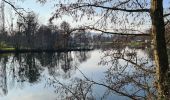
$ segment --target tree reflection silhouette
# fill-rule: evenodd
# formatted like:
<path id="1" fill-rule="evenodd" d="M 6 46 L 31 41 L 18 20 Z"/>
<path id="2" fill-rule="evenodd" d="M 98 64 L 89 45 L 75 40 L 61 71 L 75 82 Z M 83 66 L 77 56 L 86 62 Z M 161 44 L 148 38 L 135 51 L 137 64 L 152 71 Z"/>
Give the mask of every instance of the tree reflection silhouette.
<path id="1" fill-rule="evenodd" d="M 73 99 L 82 100 L 92 100 L 97 98 L 100 99 L 108 99 L 111 95 L 124 96 L 134 100 L 143 99 L 157 99 L 157 84 L 155 81 L 155 70 L 153 61 L 152 57 L 149 52 L 144 49 L 137 49 L 126 47 L 122 47 L 111 49 L 107 49 L 106 48 L 100 51 L 101 55 L 102 55 L 101 60 L 98 64 L 102 67 L 106 69 L 103 74 L 105 79 L 99 77 L 100 80 L 92 79 L 91 77 L 87 77 L 82 70 L 79 69 L 79 65 L 84 62 L 90 58 L 90 52 L 83 52 L 85 51 L 77 52 L 73 52 L 51 53 L 27 53 L 11 55 L 5 57 L 1 56 L 0 60 L 1 68 L 1 73 L 0 82 L 1 88 L 4 94 L 7 94 L 7 75 L 6 71 L 10 72 L 11 76 L 20 83 L 24 84 L 24 82 L 28 82 L 32 84 L 40 83 L 41 77 L 45 77 L 42 74 L 46 68 L 50 77 L 46 80 L 48 85 L 53 87 L 57 91 L 55 91 L 59 99 L 64 99 L 75 100 Z M 79 76 L 73 77 L 76 71 L 77 70 L 83 77 L 83 78 Z M 14 66 L 12 66 L 8 69 L 6 68 L 7 62 Z M 95 92 L 99 92 L 102 96 L 98 97 Z M 7 70 L 12 70 L 8 71 Z"/>
<path id="2" fill-rule="evenodd" d="M 61 75 L 63 79 L 69 79 L 76 69 L 74 66 L 77 66 L 84 61 L 86 61 L 89 57 L 89 53 L 85 53 L 85 51 L 82 57 L 78 55 L 82 53 L 74 52 L 64 52 L 56 53 L 58 52 L 54 53 L 24 53 L 12 54 L 0 55 L 0 95 L 7 95 L 8 93 L 9 86 L 11 88 L 16 86 L 14 85 L 17 85 L 17 88 L 24 88 L 26 84 L 26 83 L 33 84 L 37 84 L 40 82 L 41 82 L 42 77 L 50 76 L 54 75 L 60 77 Z M 45 74 L 47 76 L 44 76 L 44 71 L 46 70 L 47 68 L 48 73 Z M 81 61 L 81 63 L 79 59 L 83 59 Z M 85 56 L 88 55 L 88 57 Z"/>
<path id="3" fill-rule="evenodd" d="M 0 95 L 6 95 L 8 93 L 7 86 L 7 77 L 6 68 L 6 64 L 8 60 L 8 57 L 0 57 Z"/>
<path id="4" fill-rule="evenodd" d="M 34 54 L 28 53 L 29 54 L 25 54 L 17 55 L 16 57 L 18 61 L 19 64 L 18 75 L 20 78 L 19 78 L 21 82 L 26 81 L 30 82 L 28 83 L 33 83 L 37 82 L 40 76 L 41 70 L 42 70 L 40 66 L 36 63 L 36 58 L 35 60 Z"/>
<path id="5" fill-rule="evenodd" d="M 152 58 L 148 58 L 152 56 L 147 54 L 143 51 L 126 47 L 124 48 L 117 48 L 109 50 L 103 51 L 101 52 L 105 55 L 101 58 L 101 60 L 99 64 L 103 66 L 107 66 L 107 71 L 105 72 L 105 76 L 104 80 L 98 81 L 97 81 L 86 76 L 82 71 L 77 68 L 84 77 L 83 79 L 79 78 L 72 79 L 70 83 L 61 82 L 60 80 L 55 77 L 55 75 L 54 74 L 53 79 L 49 79 L 49 80 L 53 86 L 56 86 L 56 93 L 60 94 L 62 98 L 72 100 L 76 99 L 79 100 L 86 100 L 90 99 L 91 100 L 96 99 L 95 92 L 94 88 L 104 87 L 103 91 L 106 91 L 102 94 L 102 93 L 99 95 L 103 95 L 100 99 L 107 99 L 110 95 L 115 94 L 127 97 L 131 99 L 137 100 L 142 99 L 155 99 L 157 98 L 156 94 L 157 94 L 155 78 L 155 67 L 154 69 Z M 145 56 L 141 53 L 144 52 Z"/>

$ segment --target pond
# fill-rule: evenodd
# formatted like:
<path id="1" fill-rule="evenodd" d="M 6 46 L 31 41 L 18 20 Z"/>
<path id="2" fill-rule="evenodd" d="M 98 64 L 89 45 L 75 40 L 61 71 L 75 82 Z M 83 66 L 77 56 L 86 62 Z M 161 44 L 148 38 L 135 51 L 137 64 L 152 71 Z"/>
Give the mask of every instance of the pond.
<path id="1" fill-rule="evenodd" d="M 79 52 L 77 51 L 54 53 L 32 53 L 10 54 L 4 54 L 0 55 L 0 100 L 119 100 L 144 99 L 148 98 L 152 99 L 156 98 L 156 89 L 154 85 L 154 79 L 155 81 L 153 62 L 152 56 L 150 50 L 147 48 L 135 48 L 125 47 L 123 48 L 116 48 L 100 49 L 89 51 L 83 51 Z"/>

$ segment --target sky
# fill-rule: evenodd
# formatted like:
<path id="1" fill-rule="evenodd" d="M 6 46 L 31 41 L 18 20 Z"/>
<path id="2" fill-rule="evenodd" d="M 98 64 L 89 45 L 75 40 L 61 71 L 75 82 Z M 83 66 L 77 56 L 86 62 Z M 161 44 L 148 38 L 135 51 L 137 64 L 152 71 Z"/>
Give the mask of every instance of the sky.
<path id="1" fill-rule="evenodd" d="M 17 2 L 16 5 L 18 5 L 18 6 L 23 8 L 27 11 L 33 11 L 37 14 L 38 14 L 40 21 L 40 23 L 47 24 L 48 23 L 48 19 L 51 17 L 52 13 L 55 9 L 54 8 L 54 4 L 52 2 L 48 2 L 44 4 L 39 4 L 41 3 L 36 2 L 36 0 L 25 0 L 22 2 Z"/>
<path id="2" fill-rule="evenodd" d="M 41 24 L 47 25 L 49 23 L 49 19 L 55 11 L 54 5 L 56 2 L 56 0 L 46 0 L 49 1 L 44 4 L 42 4 L 38 2 L 35 0 L 14 0 L 13 1 L 15 1 L 14 5 L 19 8 L 24 8 L 27 12 L 31 11 L 35 12 L 38 16 L 39 22 Z M 65 16 L 64 17 L 63 16 L 61 20 L 61 18 L 56 21 L 56 19 L 54 23 L 54 24 L 58 24 L 59 25 L 62 21 L 66 21 L 70 23 L 72 27 L 76 27 L 82 25 L 82 24 L 86 24 L 87 25 L 87 19 L 85 16 L 84 20 L 78 22 L 78 23 L 74 21 L 75 20 L 71 17 Z M 10 19 L 12 15 L 13 16 L 15 17 L 13 23 L 15 24 L 16 20 L 18 15 L 14 13 L 16 12 L 15 11 L 11 9 L 9 5 L 7 6 L 6 4 L 6 14 L 5 12 L 6 20 L 6 25 L 9 26 L 10 26 L 10 21 L 11 23 Z M 92 20 L 88 22 L 89 23 L 91 23 L 95 21 L 93 20 Z M 11 0 L 10 2 L 12 1 L 12 0 Z M 15 25 L 13 25 L 15 26 L 17 25 Z M 96 19 L 97 21 L 97 18 Z"/>
<path id="3" fill-rule="evenodd" d="M 13 1 L 18 1 L 14 4 L 17 5 L 19 7 L 23 8 L 27 11 L 34 11 L 37 15 L 38 13 L 39 18 L 38 16 L 40 24 L 44 24 L 47 25 L 48 23 L 49 18 L 51 17 L 53 12 L 55 11 L 54 4 L 55 3 L 59 0 L 46 0 L 49 1 L 44 4 L 41 4 L 37 2 L 35 1 L 37 0 L 15 0 Z M 64 20 L 70 23 L 72 27 L 76 27 L 82 24 L 86 24 L 86 25 L 90 23 L 92 23 L 96 20 L 92 20 L 87 22 L 87 18 L 85 18 L 79 22 L 77 23 L 74 21 L 72 17 L 64 16 L 63 18 L 56 21 L 54 22 L 57 24 L 61 23 Z M 164 0 L 164 7 L 167 8 L 170 3 L 169 3 L 170 1 L 168 0 Z M 11 13 L 11 11 L 10 11 L 11 9 L 8 9 L 7 13 Z M 8 16 L 12 16 L 10 15 L 5 15 Z M 99 18 L 94 18 L 97 19 Z M 9 0 L 11 1 L 13 0 Z M 9 20 L 8 21 L 9 23 Z"/>

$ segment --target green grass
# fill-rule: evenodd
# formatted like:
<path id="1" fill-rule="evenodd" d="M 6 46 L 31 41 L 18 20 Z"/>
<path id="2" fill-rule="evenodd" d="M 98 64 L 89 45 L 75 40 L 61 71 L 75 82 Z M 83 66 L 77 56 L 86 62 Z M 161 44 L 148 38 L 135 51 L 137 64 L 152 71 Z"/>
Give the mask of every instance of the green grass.
<path id="1" fill-rule="evenodd" d="M 15 50 L 15 48 L 8 47 L 2 48 L 4 47 L 0 48 L 0 50 L 4 50 L 9 51 Z"/>
<path id="2" fill-rule="evenodd" d="M 120 42 L 114 42 L 114 44 L 120 45 L 121 44 L 122 45 L 134 47 L 142 46 L 142 45 L 146 43 L 137 41 L 126 42 L 122 41 Z"/>
<path id="3" fill-rule="evenodd" d="M 131 42 L 127 44 L 134 47 L 136 46 L 140 46 L 144 43 L 142 42 Z"/>
<path id="4" fill-rule="evenodd" d="M 3 51 L 7 50 L 5 51 L 11 51 L 16 49 L 12 47 L 11 47 L 4 42 L 0 42 L 0 50 L 5 50 Z"/>

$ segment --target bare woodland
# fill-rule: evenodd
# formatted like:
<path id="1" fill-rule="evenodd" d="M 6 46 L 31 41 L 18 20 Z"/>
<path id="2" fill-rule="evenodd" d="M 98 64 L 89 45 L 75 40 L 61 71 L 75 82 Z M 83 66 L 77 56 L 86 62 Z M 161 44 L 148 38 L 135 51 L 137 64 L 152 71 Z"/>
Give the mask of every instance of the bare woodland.
<path id="1" fill-rule="evenodd" d="M 168 100 L 170 97 L 170 84 L 168 54 L 168 50 L 170 41 L 169 34 L 169 26 L 170 28 L 169 20 L 170 12 L 169 7 L 165 9 L 163 4 L 163 0 L 74 0 L 59 0 L 58 2 L 54 3 L 55 7 L 55 11 L 51 11 L 54 13 L 49 19 L 49 25 L 45 26 L 38 24 L 37 15 L 33 12 L 28 12 L 21 8 L 16 7 L 13 3 L 7 0 L 2 0 L 3 3 L 12 7 L 14 11 L 18 14 L 17 25 L 17 30 L 13 30 L 10 36 L 8 36 L 6 31 L 2 28 L 1 40 L 6 41 L 7 44 L 11 45 L 17 49 L 36 49 L 40 50 L 44 49 L 72 49 L 81 47 L 82 48 L 91 48 L 91 43 L 96 43 L 96 45 L 107 41 L 111 42 L 115 41 L 115 37 L 117 36 L 125 42 L 130 41 L 133 37 L 137 38 L 139 37 L 144 39 L 149 38 L 150 40 L 149 46 L 150 46 L 152 52 L 154 63 L 153 61 L 153 65 L 149 65 L 147 59 L 139 60 L 137 56 L 134 52 L 129 52 L 122 48 L 116 48 L 116 50 L 113 49 L 106 53 L 104 52 L 105 56 L 101 60 L 100 64 L 104 65 L 107 63 L 111 63 L 112 67 L 107 71 L 106 76 L 106 81 L 102 83 L 90 79 L 80 71 L 84 77 L 84 80 L 73 80 L 73 84 L 68 86 L 62 83 L 55 77 L 54 73 L 51 73 L 52 77 L 54 74 L 53 80 L 48 80 L 50 84 L 60 84 L 60 90 L 66 91 L 65 90 L 69 91 L 68 96 L 70 100 L 76 99 L 79 100 L 94 99 L 91 88 L 95 85 L 103 86 L 108 89 L 105 95 L 109 94 L 111 92 L 136 100 L 141 99 L 146 99 L 151 100 L 155 99 L 164 100 Z M 70 16 L 77 22 L 85 19 L 90 20 L 96 21 L 90 25 L 84 25 L 77 27 L 72 28 L 69 22 L 63 21 L 59 26 L 53 25 L 54 20 L 62 18 L 65 15 Z M 127 74 L 124 70 L 129 64 L 138 70 L 131 75 L 125 75 Z M 137 86 L 137 90 L 132 93 L 127 93 L 125 87 L 128 83 L 132 83 L 134 87 Z M 67 64 L 70 64 L 68 59 L 72 56 L 68 54 L 63 56 L 63 62 L 65 61 L 63 68 L 67 69 Z M 92 30 L 104 34 L 108 34 L 112 36 L 105 37 L 107 36 L 96 35 L 92 36 L 87 34 Z M 143 81 L 143 79 L 157 80 L 152 84 L 156 85 L 150 87 L 147 81 Z M 139 95 L 140 88 L 141 89 L 145 90 L 147 95 L 143 96 Z M 121 66 L 120 68 L 119 60 L 127 61 L 127 65 Z M 37 0 L 37 3 L 45 4 L 49 0 Z M 118 69 L 117 73 L 112 73 L 116 66 L 119 70 Z M 106 61 L 105 57 L 109 57 L 110 61 Z M 116 46 L 120 46 L 117 43 Z M 26 13 L 25 15 L 22 13 Z"/>

